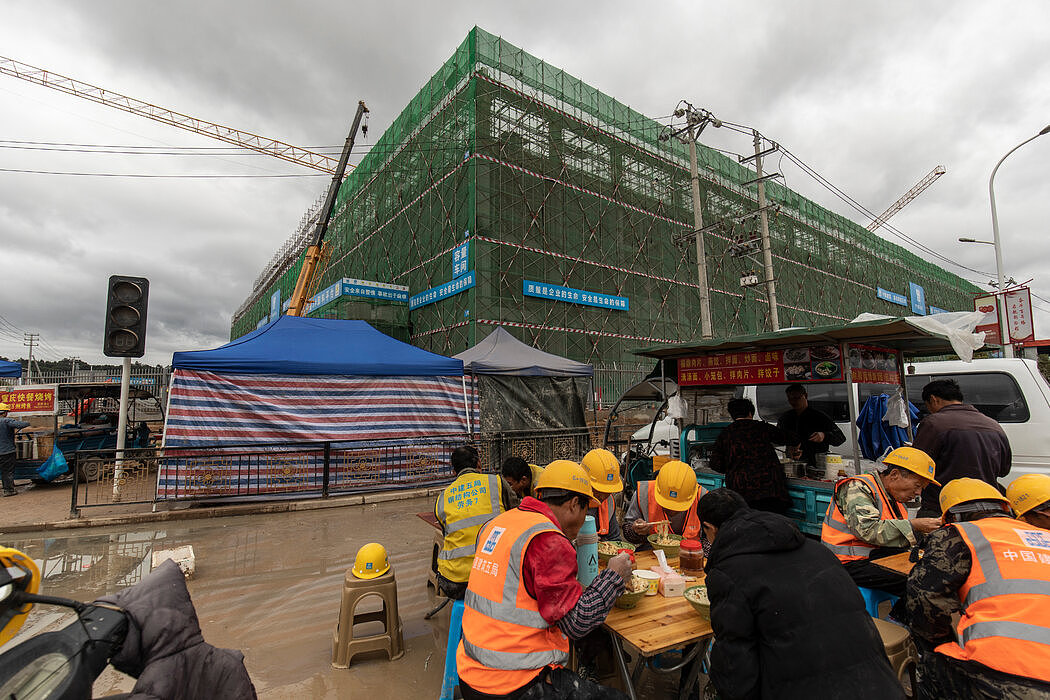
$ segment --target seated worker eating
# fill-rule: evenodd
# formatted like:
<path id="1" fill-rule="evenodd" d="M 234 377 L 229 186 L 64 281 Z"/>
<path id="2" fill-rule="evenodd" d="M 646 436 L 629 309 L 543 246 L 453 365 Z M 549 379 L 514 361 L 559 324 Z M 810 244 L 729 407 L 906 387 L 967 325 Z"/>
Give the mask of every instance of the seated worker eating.
<path id="1" fill-rule="evenodd" d="M 656 479 L 639 483 L 625 515 L 623 531 L 627 540 L 638 545 L 639 551 L 651 548 L 646 537 L 659 531 L 655 523 L 669 521 L 669 532 L 681 536 L 685 539 L 701 539 L 702 532 L 697 510 L 697 500 L 707 492 L 697 482 L 696 474 L 690 466 L 681 461 L 673 460 L 663 465 Z M 709 545 L 702 539 L 706 551 Z"/>
<path id="2" fill-rule="evenodd" d="M 925 452 L 909 447 L 900 447 L 888 454 L 883 461 L 884 470 L 841 479 L 836 483 L 834 497 L 825 515 L 821 537 L 823 544 L 836 555 L 858 586 L 880 590 L 898 597 L 905 596 L 906 575 L 873 564 L 870 560 L 906 551 L 917 543 L 916 533 L 926 534 L 941 526 L 940 518 L 908 518 L 904 504 L 917 498 L 928 484 L 940 485 L 934 480 L 935 463 Z"/>
<path id="3" fill-rule="evenodd" d="M 592 449 L 583 457 L 581 465 L 588 473 L 595 497 L 599 501 L 599 505 L 588 510 L 588 515 L 594 517 L 600 541 L 620 541 L 622 537 L 621 528 L 616 510 L 615 494 L 623 492 L 623 484 L 620 474 L 620 464 L 610 451 L 603 449 Z"/>

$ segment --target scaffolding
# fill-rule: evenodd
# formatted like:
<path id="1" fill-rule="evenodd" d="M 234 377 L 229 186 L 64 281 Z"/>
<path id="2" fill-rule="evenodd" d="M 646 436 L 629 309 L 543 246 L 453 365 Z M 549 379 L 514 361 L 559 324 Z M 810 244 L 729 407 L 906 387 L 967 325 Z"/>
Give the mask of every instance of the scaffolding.
<path id="1" fill-rule="evenodd" d="M 453 280 L 452 250 L 469 242 L 468 268 L 475 272 L 476 286 L 408 312 L 405 306 L 369 300 L 335 301 L 310 315 L 344 318 L 385 318 L 388 331 L 434 352 L 453 354 L 471 346 L 499 324 L 544 350 L 588 362 L 632 362 L 631 348 L 653 343 L 685 341 L 699 336 L 697 267 L 693 246 L 680 244 L 693 229 L 687 148 L 679 142 L 658 140 L 663 126 L 557 68 L 476 27 L 450 58 L 408 105 L 342 185 L 329 239 L 334 252 L 319 289 L 347 277 L 409 285 L 412 295 Z M 781 326 L 809 326 L 849 320 L 863 311 L 901 315 L 905 310 L 876 296 L 878 287 L 906 294 L 910 283 L 922 285 L 931 304 L 947 310 L 969 309 L 975 286 L 779 184 L 766 182 L 766 201 L 776 207 L 769 224 Z M 742 244 L 757 236 L 757 196 L 754 171 L 702 144 L 698 152 L 713 326 L 716 337 L 768 330 L 765 294 L 740 284 L 754 263 L 739 254 Z M 302 257 L 255 290 L 233 321 L 232 337 L 247 333 L 268 316 L 273 290 L 290 295 Z M 627 311 L 523 295 L 526 281 L 629 299 Z"/>

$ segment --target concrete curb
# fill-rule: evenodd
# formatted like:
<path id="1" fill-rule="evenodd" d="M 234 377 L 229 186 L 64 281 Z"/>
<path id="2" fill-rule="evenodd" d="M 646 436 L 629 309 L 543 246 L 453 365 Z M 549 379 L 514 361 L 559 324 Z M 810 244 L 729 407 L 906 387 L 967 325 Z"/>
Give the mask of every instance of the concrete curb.
<path id="1" fill-rule="evenodd" d="M 0 534 L 94 528 L 132 524 L 190 520 L 208 518 L 318 510 L 404 500 L 426 497 L 436 497 L 444 491 L 445 486 L 399 491 L 381 492 L 324 499 L 277 501 L 196 508 L 84 518 L 47 522 L 20 524 L 0 527 Z"/>

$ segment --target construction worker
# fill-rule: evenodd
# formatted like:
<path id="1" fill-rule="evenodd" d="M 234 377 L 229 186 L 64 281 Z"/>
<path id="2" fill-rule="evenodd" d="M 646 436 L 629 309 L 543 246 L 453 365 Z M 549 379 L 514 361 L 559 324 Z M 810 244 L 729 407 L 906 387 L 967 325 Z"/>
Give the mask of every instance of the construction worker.
<path id="1" fill-rule="evenodd" d="M 519 501 L 527 496 L 534 496 L 534 486 L 543 471 L 542 467 L 527 463 L 524 459 L 517 457 L 510 457 L 505 460 L 501 466 L 501 473 L 504 479 L 510 486 Z"/>
<path id="2" fill-rule="evenodd" d="M 620 466 L 615 456 L 609 451 L 604 449 L 594 449 L 585 454 L 580 465 L 587 471 L 594 494 L 599 502 L 598 508 L 588 509 L 588 514 L 594 517 L 600 541 L 622 541 L 621 527 L 617 516 L 614 495 L 623 491 L 623 484 L 620 473 Z"/>
<path id="3" fill-rule="evenodd" d="M 874 565 L 870 560 L 905 551 L 916 544 L 916 533 L 929 533 L 941 525 L 939 518 L 909 518 L 903 504 L 915 500 L 927 485 L 934 484 L 935 462 L 922 451 L 909 447 L 901 447 L 890 452 L 883 460 L 883 470 L 840 479 L 835 486 L 834 496 L 825 515 L 821 536 L 823 544 L 836 555 L 858 586 L 880 590 L 901 598 L 905 594 L 906 577 L 902 574 Z"/>
<path id="4" fill-rule="evenodd" d="M 673 459 L 662 466 L 656 479 L 638 483 L 638 488 L 627 509 L 624 522 L 631 524 L 624 527 L 624 533 L 628 541 L 639 544 L 639 550 L 649 549 L 648 535 L 657 533 L 659 528 L 651 523 L 668 520 L 670 532 L 681 536 L 686 539 L 701 539 L 705 544 L 705 551 L 709 547 L 702 535 L 701 526 L 696 507 L 698 499 L 707 492 L 699 486 L 695 473 L 689 465 Z"/>
<path id="5" fill-rule="evenodd" d="M 475 543 L 481 526 L 509 507 L 510 496 L 498 474 L 480 474 L 478 453 L 474 447 L 462 446 L 452 450 L 451 465 L 456 475 L 455 479 L 444 491 L 435 504 L 435 515 L 442 527 L 444 538 L 441 551 L 437 555 L 437 584 L 442 593 L 454 600 L 463 599 L 475 552 Z"/>
<path id="6" fill-rule="evenodd" d="M 1040 474 L 1029 474 L 1018 477 L 1007 488 L 1006 495 L 1014 511 L 1016 518 L 1032 525 L 1050 531 L 1050 475 Z"/>
<path id="7" fill-rule="evenodd" d="M 29 427 L 30 423 L 7 417 L 9 410 L 8 404 L 0 402 L 0 483 L 2 483 L 2 496 L 13 496 L 17 494 L 14 483 L 14 476 L 16 456 L 15 433 L 23 428 Z"/>
<path id="8" fill-rule="evenodd" d="M 585 590 L 577 580 L 576 554 L 571 542 L 579 532 L 589 508 L 597 505 L 586 471 L 577 463 L 559 459 L 547 466 L 536 485 L 538 498 L 526 497 L 518 507 L 500 514 L 482 528 L 464 602 L 462 640 L 457 651 L 457 666 L 463 700 L 530 697 L 540 698 L 625 697 L 562 668 L 568 661 L 569 639 L 580 639 L 601 625 L 630 575 L 630 560 L 626 554 L 616 555 Z"/>
<path id="9" fill-rule="evenodd" d="M 947 526 L 931 534 L 924 543 L 924 554 L 908 577 L 907 617 L 919 652 L 917 698 L 1050 698 L 1050 533 L 1011 517 L 1009 502 L 994 486 L 975 478 L 958 478 L 945 484 L 939 495 L 942 516 Z M 953 614 L 962 613 L 954 626 Z"/>

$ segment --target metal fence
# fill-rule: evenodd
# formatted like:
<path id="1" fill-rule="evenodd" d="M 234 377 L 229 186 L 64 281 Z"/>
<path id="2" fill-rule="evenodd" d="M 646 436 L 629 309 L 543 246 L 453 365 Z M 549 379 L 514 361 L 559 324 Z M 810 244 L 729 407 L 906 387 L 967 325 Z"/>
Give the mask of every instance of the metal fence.
<path id="1" fill-rule="evenodd" d="M 652 369 L 651 363 L 647 364 L 621 363 L 595 364 L 592 382 L 592 394 L 589 398 L 587 410 L 610 408 L 625 391 L 643 379 Z"/>
<path id="2" fill-rule="evenodd" d="M 78 451 L 73 455 L 74 475 L 70 517 L 77 517 L 84 508 L 136 505 L 166 501 L 235 501 L 339 495 L 446 484 L 453 476 L 449 460 L 453 449 L 466 443 L 477 446 L 483 471 L 498 472 L 503 460 L 514 455 L 542 465 L 559 458 L 578 460 L 601 438 L 586 428 L 572 429 L 441 436 L 395 440 L 291 443 L 205 447 L 126 449 L 119 460 L 115 449 Z"/>

